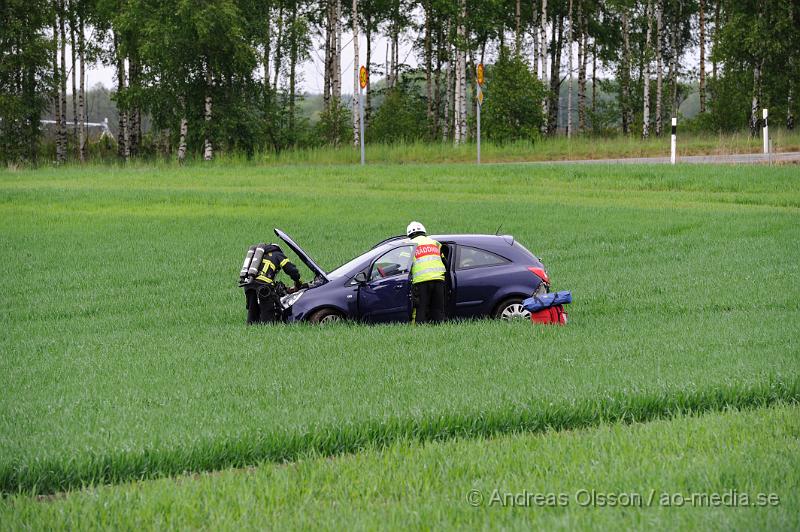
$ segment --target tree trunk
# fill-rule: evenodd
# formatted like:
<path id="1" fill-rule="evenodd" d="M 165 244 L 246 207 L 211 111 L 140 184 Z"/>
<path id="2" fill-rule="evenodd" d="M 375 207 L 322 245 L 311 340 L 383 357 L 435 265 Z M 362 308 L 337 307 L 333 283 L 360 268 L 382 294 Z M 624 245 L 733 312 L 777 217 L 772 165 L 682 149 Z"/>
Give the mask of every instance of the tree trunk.
<path id="1" fill-rule="evenodd" d="M 705 100 L 706 96 L 705 91 L 705 40 L 706 36 L 705 31 L 705 0 L 699 0 L 699 85 L 699 103 L 700 107 L 699 112 L 704 113 L 706 109 L 706 104 Z"/>
<path id="2" fill-rule="evenodd" d="M 129 109 L 129 122 L 128 126 L 129 136 L 129 143 L 128 141 L 130 156 L 138 156 L 141 136 L 141 131 L 140 108 L 136 99 L 135 99 L 132 106 Z M 128 83 L 128 87 L 133 89 L 134 95 L 139 85 L 139 81 L 140 69 L 138 61 L 135 57 L 135 54 L 131 54 L 129 61 Z"/>
<path id="3" fill-rule="evenodd" d="M 521 0 L 516 0 L 515 3 L 515 52 L 517 55 L 521 55 L 522 40 L 521 25 Z"/>
<path id="4" fill-rule="evenodd" d="M 597 111 L 597 41 L 593 39 L 592 42 L 592 121 L 594 121 L 594 115 Z M 594 127 L 594 122 L 592 122 L 592 127 Z"/>
<path id="5" fill-rule="evenodd" d="M 78 41 L 80 68 L 80 79 L 78 99 L 79 119 L 79 160 L 83 163 L 86 159 L 87 130 L 86 125 L 87 120 L 86 116 L 85 83 L 85 49 L 84 20 L 81 14 L 79 19 L 79 32 Z"/>
<path id="6" fill-rule="evenodd" d="M 358 0 L 352 0 L 352 17 L 353 45 L 354 56 L 353 65 L 353 87 L 352 108 L 353 140 L 354 146 L 358 147 L 360 144 L 360 117 L 359 94 L 360 87 L 359 74 L 360 59 L 359 48 L 359 35 L 358 10 Z"/>
<path id="7" fill-rule="evenodd" d="M 662 133 L 662 119 L 663 113 L 662 109 L 663 87 L 663 69 L 662 46 L 663 16 L 661 1 L 657 1 L 655 8 L 656 14 L 656 34 L 655 38 L 656 44 L 656 66 L 657 70 L 656 93 L 655 130 L 655 134 L 660 137 Z"/>
<path id="8" fill-rule="evenodd" d="M 183 164 L 186 158 L 187 147 L 188 121 L 185 115 L 180 119 L 179 144 L 177 155 L 179 163 Z M 183 110 L 185 113 L 185 104 L 182 103 Z"/>
<path id="9" fill-rule="evenodd" d="M 562 81 L 560 75 L 561 59 L 563 48 L 563 39 L 564 19 L 563 15 L 559 16 L 553 13 L 553 37 L 551 45 L 551 55 L 550 86 L 548 108 L 548 117 L 547 134 L 556 134 L 559 126 L 559 118 L 560 88 Z"/>
<path id="10" fill-rule="evenodd" d="M 541 22 L 540 29 L 540 39 L 541 39 L 539 51 L 540 55 L 541 73 L 541 80 L 544 86 L 547 87 L 547 24 L 548 20 L 547 7 L 547 0 L 542 0 Z M 546 93 L 542 100 L 542 104 L 543 116 L 545 119 L 543 126 L 543 132 L 547 133 L 547 117 L 549 116 L 548 107 L 548 97 Z"/>
<path id="11" fill-rule="evenodd" d="M 66 93 L 67 81 L 66 52 L 66 44 L 67 38 L 65 28 L 66 9 L 65 4 L 65 0 L 61 0 L 59 6 L 60 56 L 60 96 L 61 100 L 59 122 L 59 135 L 62 140 L 62 162 L 66 161 L 68 150 L 67 127 L 66 113 L 67 107 Z"/>
<path id="12" fill-rule="evenodd" d="M 275 93 L 278 93 L 280 69 L 282 62 L 282 55 L 284 43 L 283 44 L 284 36 L 284 6 L 282 2 L 280 5 L 278 17 L 276 21 L 278 30 L 276 41 L 274 66 L 274 78 L 273 85 Z"/>
<path id="13" fill-rule="evenodd" d="M 761 70 L 761 64 L 759 61 L 754 68 L 751 109 L 750 121 L 749 125 L 750 129 L 750 136 L 754 138 L 759 136 L 759 130 L 760 120 L 759 118 L 760 102 Z"/>
<path id="14" fill-rule="evenodd" d="M 208 161 L 212 160 L 214 155 L 211 132 L 212 108 L 212 102 L 213 102 L 211 93 L 213 80 L 211 66 L 207 64 L 206 67 L 206 88 L 205 86 L 206 93 L 204 105 L 205 138 L 204 143 L 204 160 Z"/>
<path id="15" fill-rule="evenodd" d="M 646 12 L 647 20 L 646 42 L 645 43 L 644 58 L 645 64 L 643 86 L 643 104 L 642 137 L 645 139 L 649 138 L 650 130 L 650 92 L 651 70 L 651 36 L 653 28 L 653 7 L 652 0 L 648 0 Z"/>
<path id="16" fill-rule="evenodd" d="M 73 121 L 73 129 L 72 136 L 76 144 L 76 154 L 80 160 L 80 145 L 78 141 L 78 127 L 79 119 L 78 115 L 77 90 L 77 83 L 76 79 L 77 71 L 76 66 L 77 62 L 76 29 L 75 9 L 74 5 L 70 11 L 70 33 L 71 55 L 71 81 L 72 99 Z"/>
<path id="17" fill-rule="evenodd" d="M 578 53 L 579 61 L 578 84 L 578 132 L 581 133 L 585 131 L 586 125 L 586 80 L 588 47 L 587 14 L 581 11 L 580 22 L 581 34 L 579 40 L 579 46 Z"/>
<path id="18" fill-rule="evenodd" d="M 787 113 L 786 124 L 787 130 L 794 130 L 793 100 L 793 88 L 790 86 L 788 90 L 787 101 Z"/>
<path id="19" fill-rule="evenodd" d="M 59 26 L 58 17 L 59 13 L 58 4 L 56 0 L 55 5 L 53 21 L 53 46 L 52 50 L 53 68 L 53 89 L 52 94 L 54 106 L 55 135 L 56 155 L 56 164 L 63 164 L 64 160 L 60 132 L 61 100 L 59 91 L 61 74 L 59 63 Z"/>
<path id="20" fill-rule="evenodd" d="M 466 56 L 464 48 L 466 39 L 465 21 L 466 23 L 466 0 L 460 0 L 460 9 L 457 30 L 456 62 L 455 115 L 455 122 L 454 143 L 457 145 L 466 142 L 466 77 Z"/>
<path id="21" fill-rule="evenodd" d="M 630 73 L 631 63 L 631 51 L 629 34 L 630 32 L 630 21 L 627 7 L 622 9 L 623 58 L 620 75 L 620 90 L 621 92 L 620 105 L 622 117 L 622 133 L 627 136 L 630 132 L 631 119 L 630 100 L 630 83 L 631 77 Z"/>
<path id="22" fill-rule="evenodd" d="M 715 0 L 714 26 L 714 30 L 712 38 L 712 78 L 716 83 L 717 77 L 717 60 L 715 52 L 718 44 L 718 33 L 720 26 L 720 22 L 721 0 Z"/>
<path id="23" fill-rule="evenodd" d="M 368 74 L 366 90 L 364 124 L 364 131 L 366 132 L 367 127 L 370 122 L 371 110 L 371 96 L 370 92 L 372 72 L 371 63 L 371 34 L 372 36 L 371 27 L 371 16 L 367 14 L 365 22 L 366 24 L 366 67 L 368 71 Z"/>
<path id="24" fill-rule="evenodd" d="M 292 144 L 294 144 L 296 139 L 295 133 L 296 105 L 296 70 L 298 59 L 298 37 L 296 29 L 298 8 L 296 0 L 292 4 L 292 10 L 289 22 L 290 37 L 289 54 L 289 77 L 288 126 Z M 336 68 L 333 87 L 335 90 L 332 95 L 333 100 L 332 104 L 338 107 L 341 101 L 341 89 L 340 52 L 339 45 L 341 42 L 341 26 L 337 19 L 336 28 L 338 37 L 334 60 Z M 341 1 L 337 0 L 337 12 L 341 14 Z M 341 139 L 336 138 L 337 142 Z"/>
<path id="25" fill-rule="evenodd" d="M 115 33 L 114 40 L 117 68 L 117 78 L 118 82 L 117 89 L 117 98 L 118 120 L 119 131 L 117 136 L 118 150 L 118 156 L 122 159 L 127 161 L 129 155 L 128 140 L 128 131 L 127 106 L 122 100 L 124 97 L 126 89 L 126 68 L 125 61 L 119 46 L 119 41 Z"/>
<path id="26" fill-rule="evenodd" d="M 568 75 L 569 79 L 568 84 L 567 107 L 567 123 L 566 128 L 567 138 L 570 138 L 572 134 L 572 106 L 573 100 L 572 96 L 573 86 L 573 0 L 569 0 L 568 5 L 568 14 L 569 24 L 567 34 L 568 64 Z"/>
<path id="27" fill-rule="evenodd" d="M 452 58 L 453 54 L 451 52 L 447 65 L 445 84 L 446 83 L 444 109 L 444 119 L 442 131 L 442 138 L 443 142 L 448 141 L 454 128 L 452 128 L 452 118 L 455 113 L 454 108 L 453 86 L 455 82 L 454 69 Z"/>
<path id="28" fill-rule="evenodd" d="M 431 10 L 431 0 L 426 0 L 424 4 L 425 8 L 424 17 L 425 17 L 424 28 L 425 77 L 426 93 L 426 114 L 429 132 L 429 136 L 433 138 L 435 134 L 433 115 L 432 59 L 431 26 L 431 18 L 433 14 Z"/>
<path id="29" fill-rule="evenodd" d="M 334 25 L 333 67 L 332 78 L 332 96 L 334 105 L 339 105 L 341 101 L 342 89 L 341 57 L 342 39 L 342 26 L 341 22 L 342 12 L 342 7 L 341 0 L 335 0 Z M 296 53 L 296 36 L 293 29 L 292 38 L 292 49 L 293 61 L 295 65 L 297 60 Z M 296 20 L 297 8 L 295 3 L 292 16 L 292 24 Z M 294 92 L 293 88 L 289 89 Z"/>
<path id="30" fill-rule="evenodd" d="M 539 17 L 537 0 L 531 0 L 532 24 L 533 50 L 532 63 L 533 69 L 537 79 L 541 79 L 541 73 L 539 61 L 539 43 L 540 39 L 539 32 Z"/>

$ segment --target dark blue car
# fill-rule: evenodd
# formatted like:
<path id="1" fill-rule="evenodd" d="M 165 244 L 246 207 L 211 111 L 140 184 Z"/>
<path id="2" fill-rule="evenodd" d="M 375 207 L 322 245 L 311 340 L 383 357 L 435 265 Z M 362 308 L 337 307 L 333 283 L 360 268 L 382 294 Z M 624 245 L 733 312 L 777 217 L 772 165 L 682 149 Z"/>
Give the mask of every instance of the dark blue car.
<path id="1" fill-rule="evenodd" d="M 373 323 L 406 322 L 411 320 L 410 273 L 414 244 L 405 236 L 392 237 L 381 242 L 368 251 L 330 272 L 325 271 L 283 231 L 275 228 L 275 233 L 317 275 L 308 288 L 283 297 L 284 319 L 288 322 L 306 321 L 321 323 L 349 319 Z M 549 290 L 549 279 L 543 265 L 531 252 L 509 235 L 430 235 L 441 243 L 447 271 L 447 314 L 449 318 L 493 317 L 502 319 L 529 318 L 529 313 L 522 308 L 521 301 L 535 293 L 543 293 Z"/>

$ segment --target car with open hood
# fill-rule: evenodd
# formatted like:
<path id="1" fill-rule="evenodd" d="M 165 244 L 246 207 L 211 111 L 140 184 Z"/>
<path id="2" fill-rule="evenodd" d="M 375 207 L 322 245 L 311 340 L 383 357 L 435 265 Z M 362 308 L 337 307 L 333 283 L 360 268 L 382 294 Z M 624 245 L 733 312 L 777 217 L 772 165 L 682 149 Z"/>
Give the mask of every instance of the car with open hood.
<path id="1" fill-rule="evenodd" d="M 324 323 L 346 319 L 372 323 L 409 322 L 412 316 L 410 272 L 415 244 L 405 236 L 392 237 L 380 242 L 367 251 L 331 271 L 324 270 L 285 232 L 275 228 L 275 233 L 316 276 L 308 288 L 286 295 L 281 299 L 285 322 L 306 321 Z M 447 304 L 446 311 L 448 318 L 468 318 L 491 317 L 503 319 L 530 318 L 530 314 L 522 307 L 522 301 L 533 294 L 549 292 L 550 280 L 544 266 L 535 255 L 509 235 L 452 234 L 430 236 L 442 244 L 443 259 L 447 268 L 446 280 Z"/>

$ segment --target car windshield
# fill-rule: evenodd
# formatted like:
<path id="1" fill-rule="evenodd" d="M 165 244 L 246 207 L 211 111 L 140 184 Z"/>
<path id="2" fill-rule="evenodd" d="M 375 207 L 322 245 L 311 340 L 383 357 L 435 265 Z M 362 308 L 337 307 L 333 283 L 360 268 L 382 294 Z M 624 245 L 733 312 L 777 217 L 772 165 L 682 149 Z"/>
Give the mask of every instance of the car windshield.
<path id="1" fill-rule="evenodd" d="M 327 272 L 327 277 L 331 280 L 349 276 L 355 273 L 353 270 L 361 264 L 370 261 L 375 257 L 384 252 L 393 245 L 393 243 L 389 244 L 388 243 L 377 247 L 363 254 L 356 257 L 328 273 Z"/>

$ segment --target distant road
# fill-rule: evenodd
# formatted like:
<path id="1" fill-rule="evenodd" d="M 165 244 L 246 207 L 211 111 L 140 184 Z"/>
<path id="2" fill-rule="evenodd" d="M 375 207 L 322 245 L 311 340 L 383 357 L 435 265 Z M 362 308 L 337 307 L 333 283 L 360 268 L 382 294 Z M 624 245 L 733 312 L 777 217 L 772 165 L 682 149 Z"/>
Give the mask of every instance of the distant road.
<path id="1" fill-rule="evenodd" d="M 759 153 L 754 154 L 708 155 L 678 156 L 678 163 L 684 164 L 765 164 L 769 162 L 769 156 Z M 570 160 L 538 161 L 522 164 L 651 164 L 670 164 L 670 157 L 642 157 L 636 158 L 594 159 Z M 771 157 L 773 163 L 800 163 L 800 151 L 791 152 L 773 153 Z"/>

